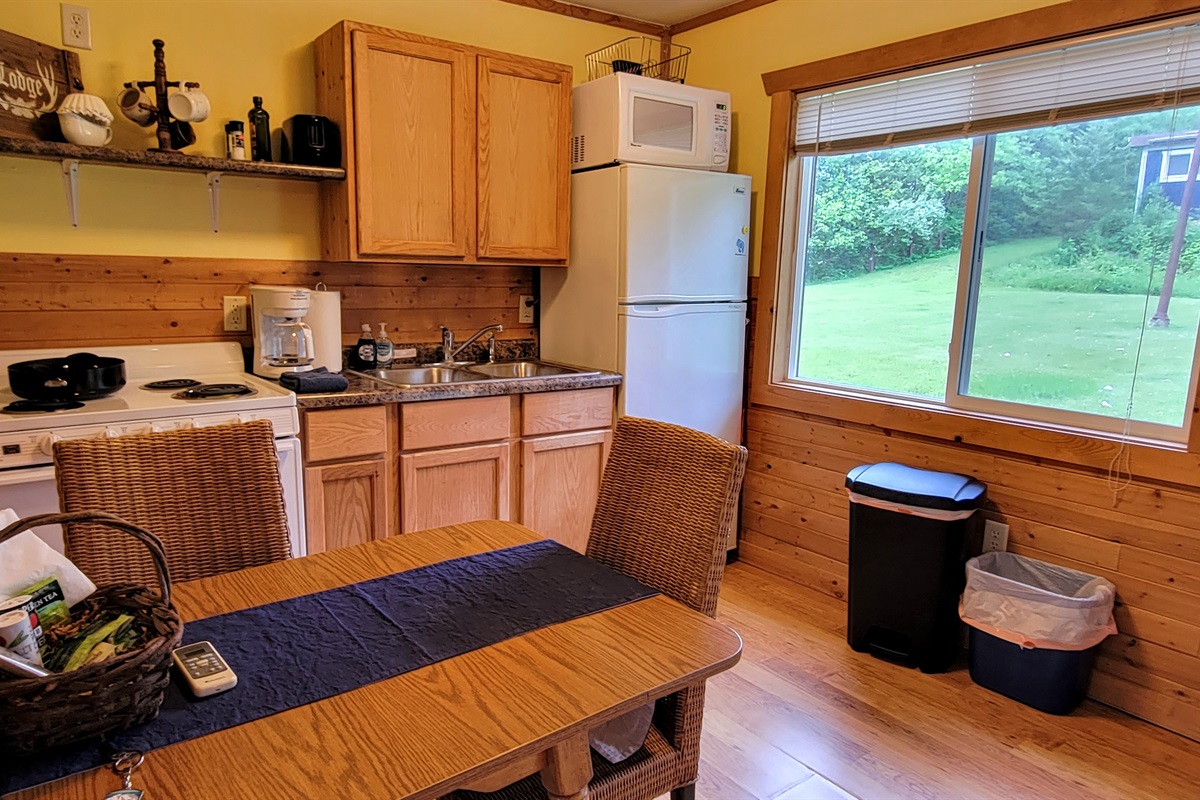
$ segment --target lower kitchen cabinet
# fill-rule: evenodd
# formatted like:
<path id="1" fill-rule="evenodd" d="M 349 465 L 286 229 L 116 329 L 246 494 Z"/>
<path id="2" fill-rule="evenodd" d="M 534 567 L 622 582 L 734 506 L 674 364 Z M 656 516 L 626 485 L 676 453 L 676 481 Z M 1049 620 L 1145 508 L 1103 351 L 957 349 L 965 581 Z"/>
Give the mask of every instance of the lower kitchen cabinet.
<path id="1" fill-rule="evenodd" d="M 388 528 L 387 475 L 386 461 L 380 459 L 373 460 L 313 466 L 305 468 L 305 496 L 307 516 L 308 552 L 312 554 L 387 537 Z"/>
<path id="2" fill-rule="evenodd" d="M 521 486 L 520 519 L 521 524 L 580 552 L 585 550 L 603 471 L 611 444 L 612 432 L 607 429 L 521 440 Z"/>
<path id="3" fill-rule="evenodd" d="M 584 552 L 612 436 L 614 389 L 596 388 L 327 409 L 306 409 L 301 416 L 305 466 L 305 493 L 309 554 L 313 554 L 404 533 L 485 519 L 517 520 L 533 531 Z"/>
<path id="4" fill-rule="evenodd" d="M 511 448 L 507 442 L 402 454 L 400 458 L 401 488 L 401 533 L 484 519 L 510 520 L 511 477 Z"/>
<path id="5" fill-rule="evenodd" d="M 306 409 L 301 414 L 301 434 L 305 468 L 305 499 L 307 530 L 307 553 L 312 554 L 387 537 L 396 531 L 398 494 L 396 490 L 398 449 L 398 409 L 394 404 L 325 409 Z"/>

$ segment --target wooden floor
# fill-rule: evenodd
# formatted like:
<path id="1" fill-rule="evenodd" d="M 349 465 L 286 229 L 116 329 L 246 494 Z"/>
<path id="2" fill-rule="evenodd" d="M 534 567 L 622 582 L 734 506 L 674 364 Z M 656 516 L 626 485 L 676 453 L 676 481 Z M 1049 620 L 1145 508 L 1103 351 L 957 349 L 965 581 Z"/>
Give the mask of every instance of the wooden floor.
<path id="1" fill-rule="evenodd" d="M 1068 718 L 1043 714 L 974 685 L 964 667 L 941 675 L 927 675 L 851 651 L 845 642 L 844 603 L 740 563 L 727 570 L 718 616 L 744 636 L 745 652 L 739 665 L 709 682 L 697 800 L 825 800 L 829 798 L 951 798 L 958 800 L 981 798 L 1120 798 L 1200 798 L 1200 745 L 1089 700 Z"/>

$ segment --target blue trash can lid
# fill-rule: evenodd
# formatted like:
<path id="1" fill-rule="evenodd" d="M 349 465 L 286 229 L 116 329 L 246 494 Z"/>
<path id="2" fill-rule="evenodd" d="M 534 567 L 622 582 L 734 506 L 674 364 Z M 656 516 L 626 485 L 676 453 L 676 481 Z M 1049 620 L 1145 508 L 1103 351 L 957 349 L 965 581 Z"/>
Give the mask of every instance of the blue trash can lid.
<path id="1" fill-rule="evenodd" d="M 919 469 L 896 463 L 884 462 L 857 466 L 847 474 L 845 485 L 852 493 L 890 502 L 933 509 L 956 511 L 978 508 L 986 498 L 986 486 L 967 476 Z"/>

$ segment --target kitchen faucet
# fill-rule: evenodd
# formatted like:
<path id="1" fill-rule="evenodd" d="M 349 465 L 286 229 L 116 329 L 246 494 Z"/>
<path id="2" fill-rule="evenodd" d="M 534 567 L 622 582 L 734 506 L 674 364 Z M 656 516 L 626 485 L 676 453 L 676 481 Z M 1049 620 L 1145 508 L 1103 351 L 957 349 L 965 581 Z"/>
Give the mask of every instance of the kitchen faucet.
<path id="1" fill-rule="evenodd" d="M 442 363 L 451 363 L 467 347 L 486 334 L 491 334 L 488 345 L 488 362 L 495 362 L 495 333 L 503 331 L 503 325 L 497 324 L 483 327 L 472 335 L 464 342 L 456 347 L 453 332 L 445 326 L 441 326 L 442 338 Z"/>

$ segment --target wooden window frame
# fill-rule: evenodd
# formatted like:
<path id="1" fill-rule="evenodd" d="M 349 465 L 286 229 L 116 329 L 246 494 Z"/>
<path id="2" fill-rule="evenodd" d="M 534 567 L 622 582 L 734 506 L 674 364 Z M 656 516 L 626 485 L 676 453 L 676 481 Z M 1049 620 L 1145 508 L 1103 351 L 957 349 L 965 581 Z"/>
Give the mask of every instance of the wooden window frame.
<path id="1" fill-rule="evenodd" d="M 749 399 L 750 404 L 812 416 L 854 423 L 1040 459 L 1045 459 L 1104 472 L 1121 462 L 1121 474 L 1200 488 L 1200 396 L 1194 395 L 1186 443 L 1134 439 L 1071 426 L 1049 424 L 948 407 L 936 402 L 891 397 L 836 387 L 809 388 L 776 382 L 773 378 L 785 342 L 776 342 L 776 313 L 793 298 L 780 295 L 780 272 L 784 265 L 794 264 L 800 231 L 797 209 L 801 188 L 801 156 L 794 151 L 796 95 L 859 80 L 903 72 L 1195 13 L 1200 7 L 1195 0 L 1130 0 L 1117 4 L 1095 4 L 1087 0 L 1072 1 L 762 75 L 771 104 L 758 303 L 753 325 L 756 342 Z"/>

